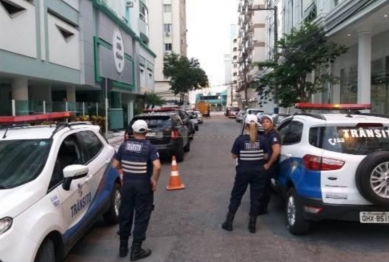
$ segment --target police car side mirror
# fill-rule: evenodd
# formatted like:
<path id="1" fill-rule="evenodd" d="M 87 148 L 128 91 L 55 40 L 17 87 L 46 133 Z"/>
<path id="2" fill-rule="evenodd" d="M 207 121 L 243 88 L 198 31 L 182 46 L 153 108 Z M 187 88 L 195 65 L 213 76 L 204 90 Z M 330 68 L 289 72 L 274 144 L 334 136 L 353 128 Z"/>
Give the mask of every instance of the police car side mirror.
<path id="1" fill-rule="evenodd" d="M 89 171 L 88 167 L 83 165 L 71 165 L 64 168 L 63 171 L 64 176 L 63 189 L 67 191 L 71 188 L 70 187 L 72 180 L 76 180 L 81 178 L 87 176 L 87 175 Z"/>

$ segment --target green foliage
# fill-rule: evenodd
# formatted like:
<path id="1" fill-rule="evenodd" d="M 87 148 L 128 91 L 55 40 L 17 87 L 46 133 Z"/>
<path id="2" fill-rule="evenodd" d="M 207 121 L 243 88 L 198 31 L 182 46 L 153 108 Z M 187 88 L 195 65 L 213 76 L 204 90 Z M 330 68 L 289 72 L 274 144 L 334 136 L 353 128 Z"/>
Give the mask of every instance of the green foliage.
<path id="1" fill-rule="evenodd" d="M 312 95 L 324 91 L 327 84 L 335 84 L 339 82 L 339 79 L 331 74 L 328 69 L 331 63 L 334 63 L 336 58 L 347 52 L 348 48 L 346 46 L 331 42 L 327 40 L 324 29 L 316 24 L 304 23 L 300 28 L 292 30 L 290 34 L 286 35 L 277 42 L 278 51 L 274 55 L 275 59 L 256 64 L 261 69 L 268 69 L 269 73 L 265 74 L 260 80 L 255 83 L 255 87 L 260 96 L 261 103 L 267 101 L 271 101 L 276 87 L 280 106 L 285 107 L 289 107 L 300 101 L 309 101 Z"/>
<path id="2" fill-rule="evenodd" d="M 190 91 L 197 90 L 208 86 L 208 78 L 204 70 L 200 68 L 200 64 L 197 59 L 188 59 L 187 57 L 178 55 L 173 53 L 164 57 L 164 66 L 163 73 L 165 77 L 170 79 L 171 90 L 175 95 L 180 94 L 186 93 Z"/>
<path id="3" fill-rule="evenodd" d="M 145 93 L 145 97 L 144 98 L 145 104 L 147 109 L 151 108 L 152 109 L 156 106 L 161 106 L 166 103 L 165 102 L 164 99 L 160 96 L 159 96 L 155 93 Z"/>

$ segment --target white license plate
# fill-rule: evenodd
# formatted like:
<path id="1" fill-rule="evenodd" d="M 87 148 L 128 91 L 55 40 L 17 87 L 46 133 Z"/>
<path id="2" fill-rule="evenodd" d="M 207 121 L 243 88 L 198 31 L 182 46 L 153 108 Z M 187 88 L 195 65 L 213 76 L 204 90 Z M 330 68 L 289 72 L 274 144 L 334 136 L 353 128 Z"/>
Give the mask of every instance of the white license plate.
<path id="1" fill-rule="evenodd" d="M 156 133 L 154 132 L 149 132 L 151 133 L 147 133 L 146 136 L 149 137 L 155 137 L 156 135 Z"/>
<path id="2" fill-rule="evenodd" d="M 389 212 L 360 212 L 360 223 L 389 223 Z"/>

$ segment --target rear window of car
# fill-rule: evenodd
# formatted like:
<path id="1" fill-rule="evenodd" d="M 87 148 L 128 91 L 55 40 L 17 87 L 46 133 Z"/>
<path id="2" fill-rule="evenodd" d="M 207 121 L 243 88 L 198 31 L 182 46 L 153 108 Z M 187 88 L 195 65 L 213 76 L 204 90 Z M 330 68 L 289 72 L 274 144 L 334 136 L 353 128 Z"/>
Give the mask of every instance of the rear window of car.
<path id="1" fill-rule="evenodd" d="M 169 127 L 172 125 L 171 118 L 170 116 L 154 116 L 152 117 L 148 117 L 140 118 L 142 117 L 135 118 L 132 120 L 129 126 L 131 129 L 132 124 L 137 120 L 141 119 L 147 122 L 149 128 Z"/>
<path id="2" fill-rule="evenodd" d="M 369 126 L 357 127 L 341 126 L 315 127 L 310 129 L 309 138 L 309 143 L 312 145 L 329 151 L 347 154 L 358 155 L 366 155 L 379 150 L 385 151 L 389 151 L 389 128 L 375 125 Z"/>

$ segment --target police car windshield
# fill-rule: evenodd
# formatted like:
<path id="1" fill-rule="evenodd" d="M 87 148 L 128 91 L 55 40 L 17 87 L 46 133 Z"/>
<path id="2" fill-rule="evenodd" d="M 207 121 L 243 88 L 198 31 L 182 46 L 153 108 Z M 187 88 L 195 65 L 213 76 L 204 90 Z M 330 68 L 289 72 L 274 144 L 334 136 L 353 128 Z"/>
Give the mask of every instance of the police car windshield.
<path id="1" fill-rule="evenodd" d="M 321 147 L 326 150 L 341 153 L 356 155 L 367 155 L 376 151 L 382 150 L 383 151 L 389 151 L 389 127 L 378 127 L 370 126 L 356 127 L 334 126 L 327 126 L 329 127 L 311 128 L 309 138 L 310 144 L 315 146 L 320 147 L 320 141 L 318 141 L 320 134 L 320 130 L 322 130 L 323 138 Z"/>
<path id="2" fill-rule="evenodd" d="M 41 172 L 46 163 L 51 145 L 51 140 L 41 140 L 18 140 L 0 141 L 0 190 L 16 187 L 34 180 Z"/>

